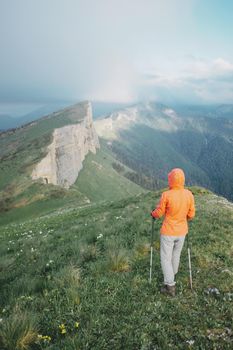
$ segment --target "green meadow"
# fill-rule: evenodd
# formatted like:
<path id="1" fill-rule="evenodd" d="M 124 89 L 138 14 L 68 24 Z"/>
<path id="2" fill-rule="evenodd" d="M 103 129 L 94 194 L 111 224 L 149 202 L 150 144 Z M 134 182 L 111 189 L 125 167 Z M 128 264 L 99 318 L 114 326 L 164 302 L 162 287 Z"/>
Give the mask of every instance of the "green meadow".
<path id="1" fill-rule="evenodd" d="M 159 229 L 161 221 L 155 222 L 152 284 L 148 283 L 149 275 L 151 225 L 150 211 L 159 200 L 160 192 L 134 195 L 125 199 L 95 203 L 91 202 L 81 206 L 73 200 L 60 208 L 56 208 L 56 199 L 47 203 L 47 208 L 42 211 L 36 204 L 22 215 L 17 214 L 19 208 L 8 212 L 7 220 L 0 220 L 0 346 L 1 350 L 28 349 L 66 350 L 91 349 L 99 350 L 112 349 L 150 350 L 155 349 L 232 349 L 233 335 L 232 325 L 233 313 L 233 258 L 232 232 L 233 206 L 222 198 L 200 188 L 193 188 L 197 207 L 197 216 L 190 226 L 190 234 L 193 276 L 193 292 L 189 286 L 187 246 L 183 249 L 180 268 L 177 279 L 177 295 L 173 299 L 160 294 L 162 276 L 159 259 Z"/>

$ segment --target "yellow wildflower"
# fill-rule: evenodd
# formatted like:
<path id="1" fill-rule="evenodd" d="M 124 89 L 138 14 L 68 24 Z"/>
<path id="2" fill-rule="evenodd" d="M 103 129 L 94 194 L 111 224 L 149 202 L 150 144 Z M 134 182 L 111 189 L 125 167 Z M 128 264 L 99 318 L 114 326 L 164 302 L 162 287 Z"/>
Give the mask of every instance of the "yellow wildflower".
<path id="1" fill-rule="evenodd" d="M 79 328 L 79 322 L 75 322 L 75 328 Z"/>
<path id="2" fill-rule="evenodd" d="M 46 336 L 43 337 L 44 340 L 51 341 L 51 337 L 46 335 Z"/>
<path id="3" fill-rule="evenodd" d="M 38 336 L 39 341 L 40 340 L 42 340 L 46 342 L 50 342 L 51 341 L 51 337 L 47 335 L 44 335 L 44 336 L 40 334 Z"/>
<path id="4" fill-rule="evenodd" d="M 62 325 L 59 325 L 59 327 L 61 334 L 66 334 L 66 328 L 64 324 L 60 324 Z"/>

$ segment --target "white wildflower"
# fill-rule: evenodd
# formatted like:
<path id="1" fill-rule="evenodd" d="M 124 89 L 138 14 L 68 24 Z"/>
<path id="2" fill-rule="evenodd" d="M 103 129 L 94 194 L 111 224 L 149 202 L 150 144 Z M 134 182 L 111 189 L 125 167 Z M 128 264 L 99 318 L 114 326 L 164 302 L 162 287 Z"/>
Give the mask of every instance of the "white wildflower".
<path id="1" fill-rule="evenodd" d="M 99 234 L 97 237 L 97 239 L 99 239 L 103 237 L 103 234 Z"/>
<path id="2" fill-rule="evenodd" d="M 220 272 L 225 273 L 229 273 L 227 274 L 232 275 L 233 273 L 233 272 L 228 269 L 225 269 Z"/>
<path id="3" fill-rule="evenodd" d="M 46 266 L 49 267 L 51 263 L 52 264 L 54 261 L 50 259 L 48 263 L 46 263 Z"/>
<path id="4" fill-rule="evenodd" d="M 208 288 L 206 291 L 207 294 L 211 294 L 220 295 L 220 291 L 216 288 L 215 287 L 213 288 Z"/>
<path id="5" fill-rule="evenodd" d="M 191 347 L 194 343 L 194 340 L 187 340 L 186 343 L 188 343 Z"/>

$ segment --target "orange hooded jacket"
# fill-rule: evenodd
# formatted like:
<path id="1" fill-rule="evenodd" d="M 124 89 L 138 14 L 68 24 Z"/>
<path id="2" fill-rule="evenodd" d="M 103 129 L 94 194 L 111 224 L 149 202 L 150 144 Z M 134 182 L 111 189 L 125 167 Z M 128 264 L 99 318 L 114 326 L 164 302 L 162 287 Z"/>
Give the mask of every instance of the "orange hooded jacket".
<path id="1" fill-rule="evenodd" d="M 188 227 L 187 220 L 193 219 L 195 215 L 195 209 L 194 198 L 190 190 L 184 189 L 185 180 L 185 176 L 183 170 L 176 168 L 171 171 L 168 175 L 168 181 L 170 190 L 163 192 L 159 203 L 155 210 L 150 214 L 155 218 L 159 218 L 165 215 L 161 230 L 160 229 L 161 234 L 173 236 L 185 236 L 188 232 Z"/>

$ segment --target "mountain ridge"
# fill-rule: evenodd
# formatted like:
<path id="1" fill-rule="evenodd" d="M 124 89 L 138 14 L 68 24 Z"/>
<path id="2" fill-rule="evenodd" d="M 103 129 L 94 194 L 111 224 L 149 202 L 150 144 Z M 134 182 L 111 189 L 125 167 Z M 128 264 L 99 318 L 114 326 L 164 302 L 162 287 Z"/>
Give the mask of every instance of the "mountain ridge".
<path id="1" fill-rule="evenodd" d="M 150 103 L 130 107 L 114 113 L 109 117 L 93 122 L 96 128 L 103 123 L 110 123 L 110 137 L 103 127 L 103 133 L 99 135 L 103 149 L 93 158 L 89 155 L 80 174 L 80 178 L 67 191 L 59 186 L 43 185 L 43 181 L 48 181 L 48 174 L 35 182 L 30 178 L 33 170 L 48 154 L 48 147 L 53 143 L 53 133 L 56 128 L 72 128 L 73 123 L 82 123 L 87 101 L 69 107 L 21 127 L 0 134 L 0 156 L 1 160 L 0 175 L 0 191 L 1 195 L 0 208 L 3 212 L 10 209 L 43 201 L 55 196 L 61 199 L 63 195 L 70 201 L 77 199 L 81 203 L 98 200 L 121 198 L 148 190 L 157 190 L 167 186 L 167 173 L 174 167 L 182 167 L 186 174 L 186 182 L 188 186 L 197 185 L 208 188 L 232 200 L 233 187 L 232 172 L 232 120 L 218 122 L 212 118 L 181 118 L 175 110 L 162 104 Z M 73 138 L 68 136 L 68 143 Z M 78 114 L 73 112 L 78 109 Z M 115 135 L 112 139 L 111 132 Z"/>
<path id="2" fill-rule="evenodd" d="M 67 201 L 76 201 L 84 204 L 90 200 L 85 193 L 91 194 L 86 183 L 85 176 L 89 177 L 88 173 L 85 175 L 81 185 L 71 187 L 67 192 L 67 188 L 74 183 L 82 167 L 82 162 L 89 149 L 95 152 L 96 146 L 98 147 L 98 140 L 93 127 L 91 111 L 91 105 L 87 102 L 83 102 L 53 113 L 50 115 L 16 129 L 7 131 L 0 134 L 0 157 L 1 161 L 0 172 L 0 211 L 5 212 L 11 209 L 31 205 L 35 203 L 57 198 L 58 204 L 63 196 L 67 198 Z M 113 198 L 110 189 L 111 186 L 117 199 L 123 198 L 127 195 L 141 192 L 144 190 L 112 169 L 112 164 L 116 161 L 108 154 L 104 155 L 100 151 L 99 165 L 102 169 L 101 172 L 95 167 L 91 169 L 99 180 L 99 188 L 103 188 L 104 182 L 106 182 L 106 189 L 105 194 L 108 199 Z M 52 182 L 52 176 L 56 177 L 55 178 L 54 184 L 64 185 L 65 189 L 60 186 L 54 186 Z M 55 144 L 54 132 L 59 135 Z M 32 180 L 31 173 L 39 180 Z M 43 162 L 41 168 L 37 166 Z M 96 188 L 97 194 L 99 191 L 98 186 Z M 49 147 L 53 149 L 50 154 Z M 102 178 L 98 177 L 100 173 L 102 174 Z M 86 172 L 83 169 L 82 174 Z M 126 190 L 128 185 L 129 191 Z M 119 195 L 116 194 L 118 189 Z"/>
<path id="3" fill-rule="evenodd" d="M 134 171 L 145 174 L 150 177 L 166 181 L 166 175 L 172 167 L 182 167 L 185 171 L 187 175 L 187 180 L 189 185 L 198 185 L 210 188 L 212 190 L 233 200 L 233 177 L 232 173 L 233 165 L 233 119 L 213 118 L 202 116 L 191 117 L 179 115 L 175 110 L 164 105 L 160 104 L 148 103 L 150 104 L 141 104 L 113 114 L 104 119 L 95 121 L 95 126 L 99 136 L 107 140 L 112 150 L 120 161 L 129 166 L 133 167 Z"/>

